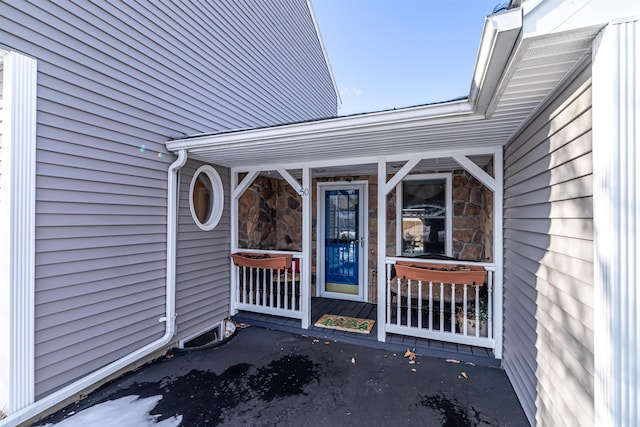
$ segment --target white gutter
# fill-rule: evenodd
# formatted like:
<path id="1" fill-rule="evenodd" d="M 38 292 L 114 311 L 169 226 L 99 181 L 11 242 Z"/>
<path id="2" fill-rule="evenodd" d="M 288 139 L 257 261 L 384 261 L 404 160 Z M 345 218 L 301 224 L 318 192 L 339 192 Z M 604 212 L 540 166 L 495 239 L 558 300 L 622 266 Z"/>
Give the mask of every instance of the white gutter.
<path id="1" fill-rule="evenodd" d="M 16 426 L 29 420 L 55 405 L 85 390 L 100 381 L 134 363 L 144 357 L 168 345 L 171 341 L 175 334 L 175 288 L 177 211 L 178 189 L 177 176 L 179 169 L 183 167 L 187 159 L 187 154 L 185 150 L 180 150 L 177 159 L 168 168 L 167 209 L 167 243 L 166 292 L 166 314 L 158 320 L 165 323 L 165 333 L 161 338 L 106 366 L 59 390 L 12 414 L 0 421 L 0 426 Z"/>
<path id="2" fill-rule="evenodd" d="M 476 111 L 490 117 L 493 111 L 489 110 L 489 105 L 501 94 L 498 90 L 500 81 L 504 79 L 506 71 L 519 42 L 523 21 L 521 8 L 517 8 L 492 15 L 486 17 L 484 27 L 475 65 L 469 96 L 469 100 Z"/>
<path id="3" fill-rule="evenodd" d="M 240 143 L 250 143 L 256 145 L 269 144 L 271 140 L 293 138 L 297 141 L 309 137 L 336 135 L 344 135 L 361 130 L 383 130 L 390 127 L 397 128 L 400 123 L 410 124 L 459 122 L 461 116 L 468 116 L 472 120 L 482 119 L 485 115 L 474 115 L 473 106 L 465 99 L 440 104 L 412 107 L 396 110 L 369 113 L 352 116 L 347 116 L 308 122 L 289 124 L 271 127 L 241 130 L 210 135 L 197 135 L 183 139 L 175 140 L 166 143 L 166 148 L 171 151 L 176 151 L 182 149 L 194 149 L 206 147 L 217 147 L 234 146 Z"/>

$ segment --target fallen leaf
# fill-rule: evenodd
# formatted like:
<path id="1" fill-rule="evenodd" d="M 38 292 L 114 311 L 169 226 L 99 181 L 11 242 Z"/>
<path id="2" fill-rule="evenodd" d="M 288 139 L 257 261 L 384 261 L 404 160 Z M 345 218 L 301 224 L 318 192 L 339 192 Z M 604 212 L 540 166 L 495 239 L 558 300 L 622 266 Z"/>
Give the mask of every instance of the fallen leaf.
<path id="1" fill-rule="evenodd" d="M 447 359 L 446 362 L 458 364 L 460 363 L 460 361 L 455 359 Z"/>
<path id="2" fill-rule="evenodd" d="M 356 363 L 355 357 L 354 359 L 352 356 L 351 361 L 351 363 L 354 364 Z"/>
<path id="3" fill-rule="evenodd" d="M 416 360 L 415 359 L 416 356 L 414 351 L 410 351 L 408 348 L 404 355 L 405 358 L 409 358 L 410 361 Z"/>
<path id="4" fill-rule="evenodd" d="M 463 371 L 462 373 L 461 371 L 461 375 L 464 379 L 468 379 L 468 377 L 467 373 Z"/>
<path id="5" fill-rule="evenodd" d="M 168 359 L 172 358 L 175 356 L 172 354 L 167 354 L 166 357 Z"/>
<path id="6" fill-rule="evenodd" d="M 314 339 L 312 342 L 312 344 L 318 343 L 320 341 L 318 339 Z"/>
<path id="7" fill-rule="evenodd" d="M 327 345 L 332 343 L 329 341 L 325 341 L 324 344 Z"/>
<path id="8" fill-rule="evenodd" d="M 409 364 L 415 364 L 416 363 L 415 360 L 409 360 Z"/>
<path id="9" fill-rule="evenodd" d="M 416 368 L 412 368 L 411 370 L 412 372 L 416 372 L 417 371 Z"/>

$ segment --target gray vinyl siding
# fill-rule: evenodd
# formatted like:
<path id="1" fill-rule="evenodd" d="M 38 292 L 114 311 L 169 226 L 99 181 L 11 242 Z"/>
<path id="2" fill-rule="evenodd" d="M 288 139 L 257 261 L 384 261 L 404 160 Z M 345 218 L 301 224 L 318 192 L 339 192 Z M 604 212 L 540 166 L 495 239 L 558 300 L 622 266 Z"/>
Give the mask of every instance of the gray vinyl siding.
<path id="1" fill-rule="evenodd" d="M 205 232 L 198 228 L 191 215 L 188 198 L 191 180 L 196 170 L 202 163 L 189 160 L 181 170 L 180 182 L 181 194 L 180 199 L 177 250 L 177 280 L 179 284 L 176 297 L 176 307 L 178 328 L 176 340 L 184 339 L 213 326 L 229 315 L 230 291 L 230 194 L 229 172 L 227 168 L 216 167 L 224 186 L 224 210 L 221 220 L 213 230 Z"/>
<path id="2" fill-rule="evenodd" d="M 593 425 L 594 349 L 593 298 L 593 235 L 591 103 L 591 68 L 589 63 L 583 65 L 505 148 L 504 229 L 504 366 L 532 425 Z"/>
<path id="3" fill-rule="evenodd" d="M 336 115 L 336 96 L 305 0 L 199 1 L 26 2 L 20 0 L 0 2 L 0 42 L 3 48 L 19 51 L 38 60 L 36 216 L 36 281 L 35 358 L 37 399 L 161 337 L 165 326 L 157 320 L 163 316 L 166 257 L 166 185 L 168 165 L 175 159 L 164 150 L 164 143 L 172 138 L 204 132 L 264 126 Z M 197 256 L 186 250 L 189 242 L 205 243 L 214 234 L 194 230 L 180 240 L 182 256 L 177 284 L 179 303 L 178 329 L 181 335 L 225 314 L 221 304 L 229 304 L 226 293 L 207 293 L 211 313 L 195 295 L 206 285 L 194 277 L 211 276 L 219 287 L 228 275 L 228 264 L 208 261 L 207 255 L 220 256 L 218 247 Z"/>

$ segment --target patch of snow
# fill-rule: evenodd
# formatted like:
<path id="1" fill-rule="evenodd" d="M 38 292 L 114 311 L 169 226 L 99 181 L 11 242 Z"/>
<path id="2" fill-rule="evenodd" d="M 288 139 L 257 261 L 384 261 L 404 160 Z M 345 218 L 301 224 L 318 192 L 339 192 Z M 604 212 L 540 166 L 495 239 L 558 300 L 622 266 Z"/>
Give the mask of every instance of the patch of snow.
<path id="1" fill-rule="evenodd" d="M 178 427 L 182 421 L 182 414 L 157 422 L 157 418 L 161 416 L 149 414 L 162 398 L 161 395 L 140 399 L 138 395 L 130 395 L 115 400 L 111 400 L 95 405 L 69 417 L 58 423 L 54 424 L 49 423 L 41 427 L 47 427 L 51 426 L 64 427 L 103 426 L 134 427 L 145 427 L 149 426 L 158 427 Z"/>

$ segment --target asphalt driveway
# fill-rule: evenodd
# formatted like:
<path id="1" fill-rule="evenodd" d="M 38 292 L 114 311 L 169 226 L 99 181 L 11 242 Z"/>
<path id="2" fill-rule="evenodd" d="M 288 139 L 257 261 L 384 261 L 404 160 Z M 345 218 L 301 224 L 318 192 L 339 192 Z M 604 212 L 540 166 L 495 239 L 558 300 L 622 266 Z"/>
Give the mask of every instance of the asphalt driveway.
<path id="1" fill-rule="evenodd" d="M 104 407 L 107 401 L 125 403 L 115 410 L 123 419 L 132 421 L 134 416 L 126 413 L 134 408 L 132 401 L 147 402 L 149 425 L 213 426 L 220 425 L 364 426 L 524 426 L 529 425 L 504 371 L 498 368 L 477 366 L 416 355 L 413 363 L 404 354 L 253 327 L 238 330 L 233 339 L 217 348 L 167 355 L 100 388 L 81 401 L 41 421 L 38 425 L 78 420 L 90 408 Z M 92 425 L 114 425 L 114 418 L 103 413 L 92 418 Z"/>

